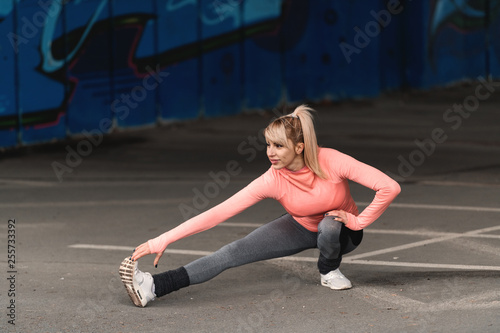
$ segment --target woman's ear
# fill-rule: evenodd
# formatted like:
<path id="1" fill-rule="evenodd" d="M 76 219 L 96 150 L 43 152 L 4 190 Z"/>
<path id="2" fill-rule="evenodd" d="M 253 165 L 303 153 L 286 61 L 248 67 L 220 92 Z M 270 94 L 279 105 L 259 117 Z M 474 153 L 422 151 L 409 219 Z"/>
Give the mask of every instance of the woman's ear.
<path id="1" fill-rule="evenodd" d="M 303 152 L 304 148 L 304 143 L 298 143 L 295 148 L 296 154 L 301 154 Z"/>

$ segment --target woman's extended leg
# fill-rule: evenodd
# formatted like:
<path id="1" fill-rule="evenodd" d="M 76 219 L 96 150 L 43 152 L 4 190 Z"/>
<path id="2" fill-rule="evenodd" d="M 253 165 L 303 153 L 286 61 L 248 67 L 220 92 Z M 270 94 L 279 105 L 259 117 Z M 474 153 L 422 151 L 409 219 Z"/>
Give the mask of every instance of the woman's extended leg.
<path id="1" fill-rule="evenodd" d="M 212 254 L 196 260 L 174 271 L 170 271 L 153 276 L 155 284 L 155 294 L 159 297 L 185 286 L 202 283 L 211 279 L 227 269 L 254 262 L 296 254 L 306 249 L 315 248 L 317 244 L 317 233 L 309 231 L 296 222 L 288 213 L 279 218 L 260 227 L 241 239 L 228 244 Z"/>

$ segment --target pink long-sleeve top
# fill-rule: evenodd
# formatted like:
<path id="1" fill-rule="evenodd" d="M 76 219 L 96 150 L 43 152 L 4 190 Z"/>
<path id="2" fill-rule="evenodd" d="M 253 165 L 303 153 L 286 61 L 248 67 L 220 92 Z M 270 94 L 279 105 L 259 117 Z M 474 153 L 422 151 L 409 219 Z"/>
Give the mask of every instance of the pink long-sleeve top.
<path id="1" fill-rule="evenodd" d="M 380 171 L 351 157 L 336 150 L 327 148 L 319 148 L 318 158 L 321 168 L 327 174 L 327 179 L 322 179 L 317 176 L 307 167 L 295 172 L 284 168 L 277 170 L 271 168 L 244 188 L 222 203 L 190 219 L 173 229 L 155 238 L 148 241 L 151 253 L 160 253 L 170 244 L 178 240 L 211 228 L 237 214 L 249 207 L 266 198 L 276 199 L 294 219 L 308 230 L 317 232 L 319 223 L 324 217 L 325 213 L 334 210 L 343 210 L 347 212 L 348 220 L 346 226 L 353 230 L 360 230 L 371 224 L 381 215 L 400 192 L 400 187 L 398 183 Z M 358 215 L 358 209 L 350 193 L 348 180 L 354 181 L 375 191 L 375 196 L 372 202 Z"/>

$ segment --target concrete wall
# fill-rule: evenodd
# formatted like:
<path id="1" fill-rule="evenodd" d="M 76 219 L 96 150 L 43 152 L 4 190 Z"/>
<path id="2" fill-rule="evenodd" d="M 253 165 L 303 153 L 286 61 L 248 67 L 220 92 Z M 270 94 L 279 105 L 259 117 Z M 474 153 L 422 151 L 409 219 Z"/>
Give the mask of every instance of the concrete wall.
<path id="1" fill-rule="evenodd" d="M 248 109 L 271 108 L 287 102 L 334 100 L 363 97 L 375 97 L 384 91 L 405 88 L 427 88 L 482 76 L 500 77 L 500 0 L 185 0 L 1 0 L 0 6 L 0 147 L 25 145 L 75 136 L 108 133 L 115 128 L 129 128 L 170 121 L 235 114 Z"/>

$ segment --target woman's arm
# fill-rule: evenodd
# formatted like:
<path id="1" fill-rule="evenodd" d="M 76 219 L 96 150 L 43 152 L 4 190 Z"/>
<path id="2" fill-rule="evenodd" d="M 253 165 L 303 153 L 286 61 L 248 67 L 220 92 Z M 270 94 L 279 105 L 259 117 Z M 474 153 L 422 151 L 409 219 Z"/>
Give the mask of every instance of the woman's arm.
<path id="1" fill-rule="evenodd" d="M 398 183 L 382 172 L 364 163 L 358 161 L 347 155 L 341 153 L 340 159 L 337 157 L 336 161 L 341 177 L 349 179 L 358 183 L 375 191 L 376 193 L 372 202 L 357 216 L 346 211 L 347 221 L 341 219 L 350 230 L 359 230 L 363 229 L 372 223 L 388 208 L 390 204 L 396 197 L 400 193 L 401 189 Z M 336 215 L 337 211 L 333 211 L 328 215 Z"/>
<path id="2" fill-rule="evenodd" d="M 154 253 L 157 253 L 154 263 L 156 265 L 168 245 L 178 240 L 209 229 L 234 216 L 263 199 L 270 196 L 266 190 L 272 188 L 265 185 L 264 177 L 261 176 L 246 187 L 225 201 L 214 207 L 188 220 L 176 227 L 166 232 L 161 235 L 142 244 L 135 249 L 131 260 L 136 260 L 146 255 Z"/>

